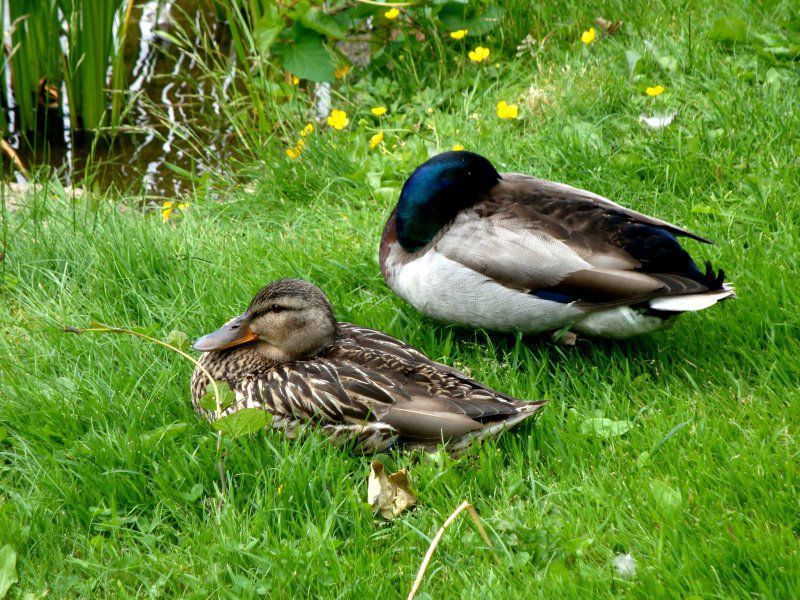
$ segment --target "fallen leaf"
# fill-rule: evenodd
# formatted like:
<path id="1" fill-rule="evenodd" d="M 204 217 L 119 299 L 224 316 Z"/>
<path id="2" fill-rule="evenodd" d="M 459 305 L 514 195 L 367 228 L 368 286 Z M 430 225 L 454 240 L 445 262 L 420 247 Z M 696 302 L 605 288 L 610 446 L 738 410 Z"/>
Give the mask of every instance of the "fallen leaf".
<path id="1" fill-rule="evenodd" d="M 387 476 L 383 464 L 379 461 L 372 461 L 370 468 L 370 474 L 368 480 L 368 501 L 374 512 L 380 512 L 383 518 L 390 520 L 398 516 L 416 504 L 416 496 L 409 486 L 406 468 Z"/>
<path id="2" fill-rule="evenodd" d="M 0 599 L 4 598 L 11 587 L 18 582 L 18 576 L 16 568 L 16 553 L 10 545 L 6 544 L 0 550 Z"/>
<path id="3" fill-rule="evenodd" d="M 672 123 L 678 112 L 673 112 L 666 114 L 659 114 L 648 116 L 643 114 L 639 116 L 639 121 L 645 123 L 650 129 L 660 129 L 666 127 Z"/>
<path id="4" fill-rule="evenodd" d="M 602 17 L 596 17 L 596 23 L 606 34 L 610 35 L 614 35 L 620 30 L 624 23 L 622 20 L 615 20 L 611 21 L 607 20 Z"/>

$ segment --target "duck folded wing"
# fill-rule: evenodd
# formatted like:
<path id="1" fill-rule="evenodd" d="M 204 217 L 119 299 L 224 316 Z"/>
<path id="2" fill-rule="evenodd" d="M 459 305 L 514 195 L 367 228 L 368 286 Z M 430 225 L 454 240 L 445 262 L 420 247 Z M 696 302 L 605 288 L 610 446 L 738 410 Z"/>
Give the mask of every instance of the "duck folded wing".
<path id="1" fill-rule="evenodd" d="M 544 214 L 563 213 L 558 215 L 567 224 L 570 220 L 570 213 L 577 222 L 585 221 L 580 213 L 597 209 L 609 214 L 622 215 L 630 221 L 661 228 L 677 236 L 687 237 L 703 243 L 713 244 L 713 241 L 666 221 L 624 207 L 600 195 L 561 183 L 545 180 L 522 174 L 505 173 L 499 185 L 492 192 L 496 197 L 536 208 Z"/>
<path id="2" fill-rule="evenodd" d="M 435 443 L 481 429 L 484 422 L 505 419 L 520 412 L 518 405 L 528 405 L 518 401 L 508 401 L 481 388 L 465 389 L 461 381 L 454 380 L 448 388 L 440 389 L 427 375 L 412 367 L 397 375 L 378 371 L 344 359 L 319 357 L 312 361 L 301 361 L 278 366 L 270 371 L 257 390 L 261 403 L 273 414 L 295 420 L 313 420 L 322 423 L 353 424 L 384 423 L 396 429 L 403 440 Z M 448 374 L 439 374 L 444 379 Z"/>
<path id="3" fill-rule="evenodd" d="M 672 232 L 706 241 L 675 226 L 625 209 L 598 196 L 563 186 L 576 194 L 569 195 L 560 185 L 520 176 L 513 186 L 501 182 L 485 200 L 459 215 L 434 243 L 433 250 L 445 258 L 484 275 L 487 279 L 508 287 L 560 302 L 577 302 L 581 307 L 597 309 L 642 301 L 659 296 L 698 293 L 721 288 L 721 278 L 709 270 L 701 273 Z"/>

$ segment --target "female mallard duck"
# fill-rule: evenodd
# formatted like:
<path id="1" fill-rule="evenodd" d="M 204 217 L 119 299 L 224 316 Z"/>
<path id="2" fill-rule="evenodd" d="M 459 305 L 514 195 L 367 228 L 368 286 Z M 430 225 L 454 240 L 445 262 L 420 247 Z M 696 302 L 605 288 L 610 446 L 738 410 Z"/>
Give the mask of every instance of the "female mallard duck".
<path id="1" fill-rule="evenodd" d="M 286 429 L 290 436 L 299 424 L 313 423 L 336 442 L 351 443 L 362 452 L 380 452 L 396 442 L 406 446 L 430 449 L 445 441 L 449 450 L 457 453 L 477 439 L 494 435 L 534 414 L 545 402 L 524 402 L 495 391 L 471 379 L 459 371 L 431 360 L 415 349 L 381 332 L 334 320 L 332 306 L 320 288 L 301 280 L 287 279 L 276 281 L 259 291 L 244 314 L 195 342 L 194 349 L 205 353 L 199 361 L 214 379 L 225 381 L 236 394 L 236 402 L 218 414 L 199 406 L 209 381 L 199 367 L 192 377 L 192 400 L 196 411 L 210 421 L 244 408 L 262 408 L 273 415 L 272 426 Z"/>
<path id="2" fill-rule="evenodd" d="M 627 209 L 594 193 L 516 173 L 499 174 L 487 158 L 465 151 L 440 153 L 417 168 L 405 183 L 399 200 L 384 229 L 379 252 L 382 273 L 390 288 L 424 314 L 440 320 L 501 331 L 544 332 L 569 327 L 575 332 L 620 339 L 661 329 L 684 311 L 698 311 L 734 295 L 721 270 L 715 274 L 708 262 L 703 273 L 675 237 L 683 236 L 707 243 L 712 242 L 667 222 Z"/>

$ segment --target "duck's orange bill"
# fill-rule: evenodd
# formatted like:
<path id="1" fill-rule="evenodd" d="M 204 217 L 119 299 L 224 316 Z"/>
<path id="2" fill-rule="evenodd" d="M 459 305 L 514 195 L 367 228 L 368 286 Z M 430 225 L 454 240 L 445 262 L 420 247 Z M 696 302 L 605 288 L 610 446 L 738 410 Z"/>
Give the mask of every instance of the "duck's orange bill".
<path id="1" fill-rule="evenodd" d="M 192 346 L 195 351 L 206 352 L 225 349 L 252 341 L 256 340 L 257 337 L 250 328 L 248 314 L 244 314 L 233 319 L 217 330 L 202 337 L 195 341 Z"/>

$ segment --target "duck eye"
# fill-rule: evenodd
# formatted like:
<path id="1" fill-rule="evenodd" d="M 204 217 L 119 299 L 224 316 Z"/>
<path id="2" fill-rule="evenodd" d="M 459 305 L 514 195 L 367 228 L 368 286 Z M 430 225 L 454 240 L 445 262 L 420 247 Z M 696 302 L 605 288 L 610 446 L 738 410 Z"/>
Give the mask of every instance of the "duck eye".
<path id="1" fill-rule="evenodd" d="M 281 306 L 277 304 L 272 304 L 270 308 L 270 311 L 273 312 L 280 312 L 285 309 Z"/>

